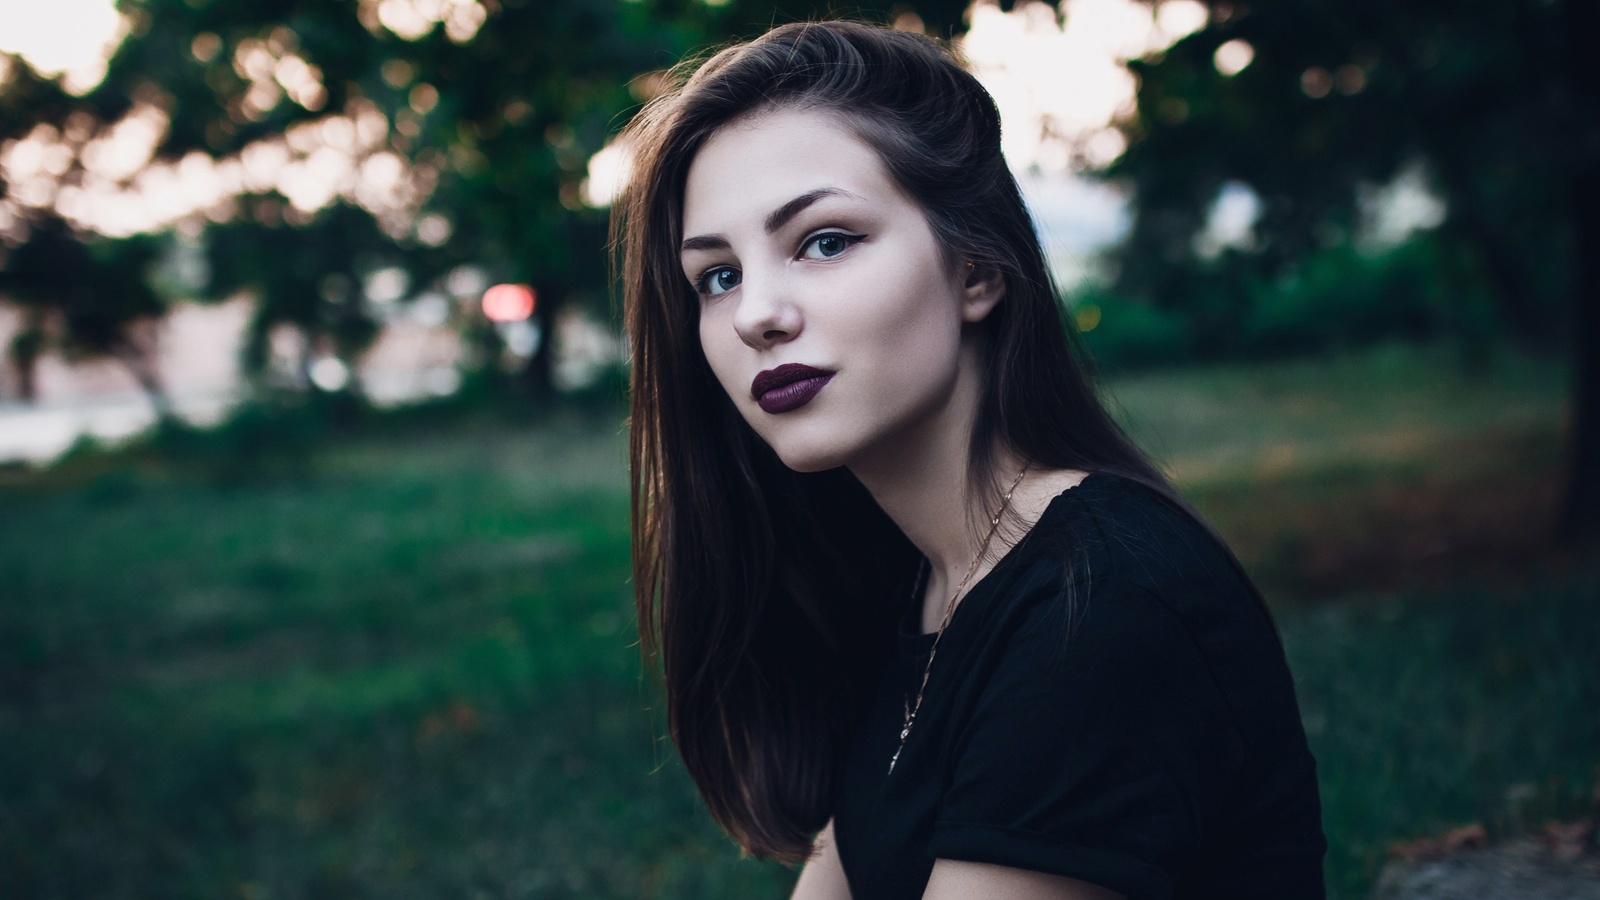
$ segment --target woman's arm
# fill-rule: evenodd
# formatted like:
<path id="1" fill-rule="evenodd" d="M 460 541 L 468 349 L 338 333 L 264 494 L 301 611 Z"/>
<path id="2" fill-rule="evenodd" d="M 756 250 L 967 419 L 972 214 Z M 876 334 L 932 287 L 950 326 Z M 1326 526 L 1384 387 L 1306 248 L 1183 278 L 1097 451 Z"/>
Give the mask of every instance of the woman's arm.
<path id="1" fill-rule="evenodd" d="M 833 829 L 831 819 L 826 827 L 819 833 L 814 845 L 814 854 L 806 863 L 791 895 L 791 900 L 853 900 L 833 838 Z"/>
<path id="2" fill-rule="evenodd" d="M 922 900 L 961 900 L 980 896 L 986 900 L 1123 900 L 1124 895 L 1072 878 L 1005 866 L 945 859 L 937 859 Z"/>

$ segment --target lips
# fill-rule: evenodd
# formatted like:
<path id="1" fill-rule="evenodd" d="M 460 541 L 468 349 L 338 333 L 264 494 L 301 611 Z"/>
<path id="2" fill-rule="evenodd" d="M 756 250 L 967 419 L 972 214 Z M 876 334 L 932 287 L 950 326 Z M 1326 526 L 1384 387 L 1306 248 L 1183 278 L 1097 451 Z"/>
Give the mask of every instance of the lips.
<path id="1" fill-rule="evenodd" d="M 836 373 L 800 364 L 790 363 L 759 373 L 752 382 L 751 394 L 759 406 L 769 414 L 781 413 L 802 407 L 811 401 Z"/>

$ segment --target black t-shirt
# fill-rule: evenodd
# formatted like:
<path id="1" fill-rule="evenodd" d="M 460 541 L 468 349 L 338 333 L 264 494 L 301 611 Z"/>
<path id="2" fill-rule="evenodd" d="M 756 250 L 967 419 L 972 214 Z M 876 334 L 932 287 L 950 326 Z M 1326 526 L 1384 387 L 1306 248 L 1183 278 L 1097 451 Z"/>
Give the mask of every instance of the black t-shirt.
<path id="1" fill-rule="evenodd" d="M 1279 639 L 1269 617 L 1213 536 L 1154 492 L 1125 478 L 1098 472 L 1054 499 L 1033 528 L 959 604 L 941 641 L 915 725 L 891 774 L 887 774 L 910 697 L 914 698 L 934 636 L 920 634 L 920 603 L 911 602 L 868 712 L 845 755 L 833 817 L 838 848 L 855 900 L 921 898 L 936 858 L 982 862 L 1070 876 L 1138 898 L 1322 898 L 1324 846 L 1314 768 Z"/>

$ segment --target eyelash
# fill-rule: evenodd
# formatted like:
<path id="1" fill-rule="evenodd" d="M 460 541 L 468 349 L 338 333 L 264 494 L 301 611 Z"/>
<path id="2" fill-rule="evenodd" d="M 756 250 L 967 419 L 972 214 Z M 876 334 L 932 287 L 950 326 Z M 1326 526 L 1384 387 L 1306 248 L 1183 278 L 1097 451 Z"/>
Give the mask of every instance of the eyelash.
<path id="1" fill-rule="evenodd" d="M 864 240 L 867 235 L 861 234 L 855 234 L 834 229 L 818 232 L 809 236 L 802 242 L 798 256 L 803 256 L 806 250 L 824 238 L 835 237 L 843 239 L 846 243 L 846 249 Z"/>
<path id="2" fill-rule="evenodd" d="M 823 238 L 836 237 L 843 239 L 846 243 L 846 250 L 866 239 L 867 235 L 847 232 L 835 229 L 831 229 L 809 235 L 801 244 L 796 259 L 801 258 L 807 249 Z M 708 296 L 707 286 L 711 277 L 720 271 L 733 267 L 725 266 L 714 266 L 700 273 L 693 281 L 694 290 L 701 296 Z"/>

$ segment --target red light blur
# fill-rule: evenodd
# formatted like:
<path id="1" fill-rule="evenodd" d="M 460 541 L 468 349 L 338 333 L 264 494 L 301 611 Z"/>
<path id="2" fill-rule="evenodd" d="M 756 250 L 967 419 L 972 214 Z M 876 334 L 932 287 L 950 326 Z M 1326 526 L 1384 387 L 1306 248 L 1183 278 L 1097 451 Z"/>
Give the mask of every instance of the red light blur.
<path id="1" fill-rule="evenodd" d="M 536 294 L 530 286 L 518 284 L 497 284 L 487 289 L 482 298 L 482 309 L 485 316 L 494 322 L 513 322 L 525 320 L 533 313 L 536 303 Z"/>

